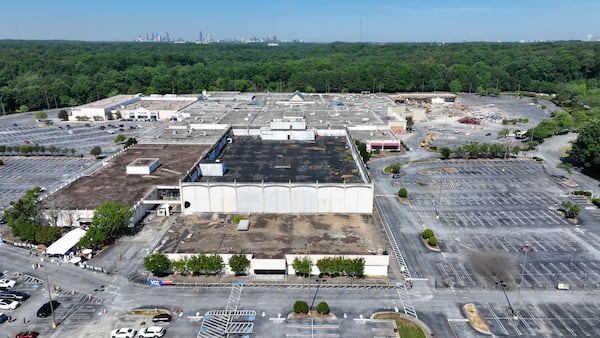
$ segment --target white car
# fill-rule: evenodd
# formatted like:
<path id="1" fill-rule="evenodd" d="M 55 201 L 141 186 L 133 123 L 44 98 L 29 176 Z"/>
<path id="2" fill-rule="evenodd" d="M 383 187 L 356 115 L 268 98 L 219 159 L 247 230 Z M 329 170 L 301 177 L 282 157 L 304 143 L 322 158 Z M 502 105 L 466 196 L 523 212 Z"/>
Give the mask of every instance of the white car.
<path id="1" fill-rule="evenodd" d="M 144 328 L 139 331 L 139 333 L 138 337 L 141 338 L 154 338 L 163 337 L 166 331 L 163 327 L 155 326 L 149 326 L 151 327 Z"/>
<path id="2" fill-rule="evenodd" d="M 137 331 L 132 328 L 120 328 L 112 331 L 111 332 L 111 338 L 132 338 L 136 336 Z"/>
<path id="3" fill-rule="evenodd" d="M 0 288 L 11 288 L 15 286 L 16 282 L 15 280 L 5 279 L 0 279 Z"/>
<path id="4" fill-rule="evenodd" d="M 0 299 L 0 310 L 14 310 L 21 304 L 17 301 L 8 299 Z"/>

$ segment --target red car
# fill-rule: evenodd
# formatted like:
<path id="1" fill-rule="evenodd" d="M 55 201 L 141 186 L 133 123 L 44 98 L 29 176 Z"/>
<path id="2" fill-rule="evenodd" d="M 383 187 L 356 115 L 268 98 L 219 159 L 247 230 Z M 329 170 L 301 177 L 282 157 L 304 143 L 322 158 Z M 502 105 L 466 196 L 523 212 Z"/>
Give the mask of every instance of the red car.
<path id="1" fill-rule="evenodd" d="M 34 338 L 38 337 L 39 333 L 35 331 L 23 331 L 25 332 L 18 333 L 16 336 L 16 338 Z"/>

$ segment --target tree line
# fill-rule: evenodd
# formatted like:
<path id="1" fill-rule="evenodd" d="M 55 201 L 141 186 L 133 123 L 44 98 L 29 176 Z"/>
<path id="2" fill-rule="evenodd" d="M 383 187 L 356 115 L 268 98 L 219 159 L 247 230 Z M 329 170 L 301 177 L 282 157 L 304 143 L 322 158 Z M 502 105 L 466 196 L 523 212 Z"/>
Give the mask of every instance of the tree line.
<path id="1" fill-rule="evenodd" d="M 0 113 L 8 113 L 79 105 L 118 94 L 167 94 L 200 93 L 203 89 L 210 90 L 290 92 L 296 90 L 307 92 L 359 92 L 440 91 L 494 93 L 505 91 L 523 91 L 552 93 L 560 91 L 560 87 L 575 81 L 584 81 L 588 87 L 597 88 L 597 79 L 600 74 L 600 43 L 574 41 L 543 43 L 406 43 L 384 44 L 353 43 L 311 44 L 285 44 L 275 47 L 258 44 L 147 44 L 119 42 L 30 41 L 2 40 L 0 47 Z"/>

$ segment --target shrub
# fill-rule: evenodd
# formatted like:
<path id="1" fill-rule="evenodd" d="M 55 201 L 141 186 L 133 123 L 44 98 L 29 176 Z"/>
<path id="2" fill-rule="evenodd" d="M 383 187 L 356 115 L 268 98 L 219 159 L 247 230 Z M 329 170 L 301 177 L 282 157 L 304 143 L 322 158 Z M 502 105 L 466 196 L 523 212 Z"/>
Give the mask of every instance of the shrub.
<path id="1" fill-rule="evenodd" d="M 398 196 L 402 198 L 406 198 L 407 196 L 407 189 L 403 187 L 399 189 Z"/>
<path id="2" fill-rule="evenodd" d="M 573 195 L 581 195 L 589 197 L 591 197 L 592 193 L 589 191 L 588 191 L 577 190 L 572 192 Z"/>
<path id="3" fill-rule="evenodd" d="M 441 148 L 440 149 L 440 153 L 442 157 L 442 158 L 446 159 L 449 158 L 450 155 L 452 151 L 451 150 L 449 147 L 443 147 Z"/>
<path id="4" fill-rule="evenodd" d="M 316 309 L 317 313 L 322 314 L 329 314 L 330 310 L 328 304 L 325 302 L 319 302 L 317 305 Z"/>
<path id="5" fill-rule="evenodd" d="M 595 206 L 600 208 L 600 198 L 594 198 L 593 197 L 592 202 Z"/>
<path id="6" fill-rule="evenodd" d="M 574 218 L 578 215 L 581 210 L 578 204 L 572 203 L 568 201 L 563 201 L 562 204 L 563 207 L 565 212 L 565 216 L 568 218 Z"/>
<path id="7" fill-rule="evenodd" d="M 293 308 L 294 313 L 304 313 L 304 314 L 308 313 L 308 309 L 309 310 L 307 302 L 300 300 L 299 300 L 294 303 Z"/>
<path id="8" fill-rule="evenodd" d="M 427 240 L 428 245 L 433 246 L 437 246 L 437 239 L 434 235 L 430 236 Z"/>
<path id="9" fill-rule="evenodd" d="M 432 230 L 428 228 L 428 229 L 423 230 L 422 234 L 422 238 L 425 239 L 427 239 L 433 236 L 434 235 L 433 230 Z"/>
<path id="10" fill-rule="evenodd" d="M 233 222 L 234 224 L 238 224 L 241 220 L 245 219 L 244 216 L 238 215 L 233 218 Z"/>

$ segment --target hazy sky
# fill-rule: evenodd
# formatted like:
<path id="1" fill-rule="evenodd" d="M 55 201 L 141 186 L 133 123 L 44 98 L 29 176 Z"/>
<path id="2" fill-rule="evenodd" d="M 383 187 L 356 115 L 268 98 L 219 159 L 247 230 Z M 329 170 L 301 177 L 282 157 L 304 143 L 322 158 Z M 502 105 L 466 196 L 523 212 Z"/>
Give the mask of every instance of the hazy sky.
<path id="1" fill-rule="evenodd" d="M 194 0 L 172 1 L 144 0 L 11 0 L 2 2 L 0 13 L 0 39 L 52 39 L 102 41 L 130 41 L 147 33 L 169 34 L 171 38 L 181 38 L 185 40 L 197 40 L 201 30 L 204 37 L 222 38 L 240 38 L 263 37 L 273 33 L 281 40 L 297 39 L 308 42 L 357 41 L 385 42 L 474 41 L 567 40 L 573 39 L 586 40 L 591 33 L 593 39 L 600 39 L 600 0 L 415 0 L 410 1 L 400 0 L 295 0 L 214 0 L 210 1 Z"/>

